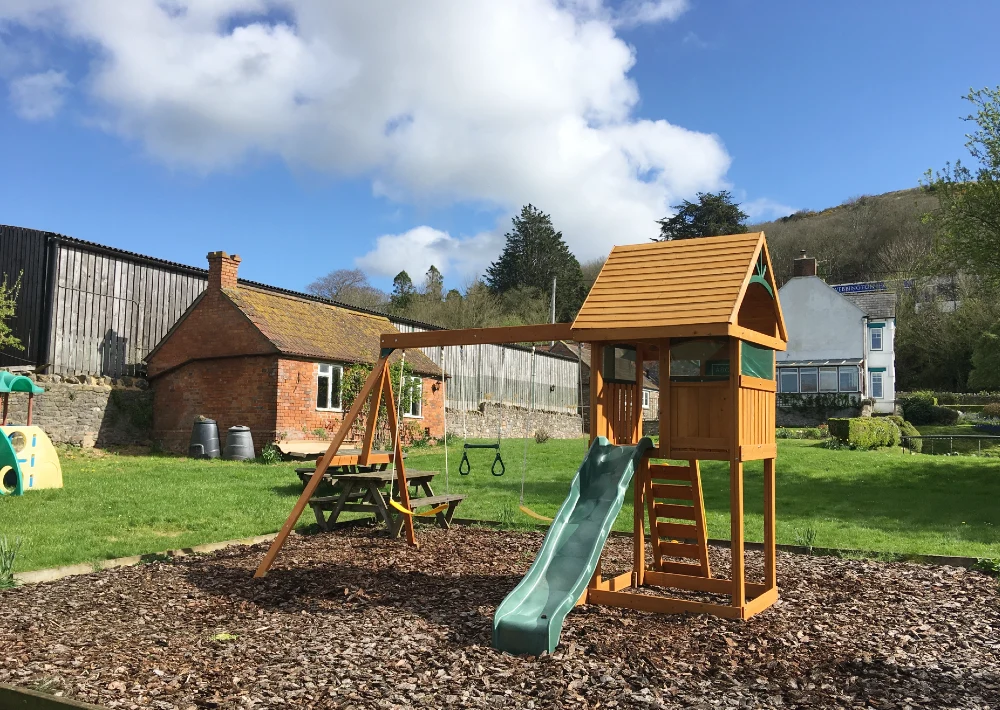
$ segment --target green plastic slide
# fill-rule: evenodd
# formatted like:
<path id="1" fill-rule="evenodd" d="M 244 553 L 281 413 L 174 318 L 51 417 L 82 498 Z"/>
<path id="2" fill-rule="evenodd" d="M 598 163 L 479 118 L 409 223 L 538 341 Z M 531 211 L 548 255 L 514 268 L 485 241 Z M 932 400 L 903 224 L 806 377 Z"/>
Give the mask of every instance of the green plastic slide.
<path id="1" fill-rule="evenodd" d="M 634 471 L 646 451 L 654 445 L 649 438 L 642 438 L 636 446 L 614 446 L 604 437 L 597 436 L 572 483 L 569 494 L 554 519 L 539 552 L 527 574 L 496 610 L 493 626 L 493 647 L 510 653 L 538 655 L 544 651 L 553 652 L 557 645 L 565 617 L 580 597 L 593 575 L 608 535 L 621 507 Z"/>

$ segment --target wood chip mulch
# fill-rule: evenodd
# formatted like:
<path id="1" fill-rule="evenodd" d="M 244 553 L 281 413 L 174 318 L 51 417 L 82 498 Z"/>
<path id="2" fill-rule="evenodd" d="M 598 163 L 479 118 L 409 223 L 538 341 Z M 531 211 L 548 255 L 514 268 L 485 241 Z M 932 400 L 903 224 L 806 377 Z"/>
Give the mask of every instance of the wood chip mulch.
<path id="1" fill-rule="evenodd" d="M 511 657 L 490 648 L 492 613 L 528 568 L 542 535 L 457 528 L 449 532 L 422 529 L 420 552 L 365 528 L 309 537 L 293 536 L 266 579 L 249 578 L 267 546 L 232 548 L 215 554 L 118 569 L 0 592 L 0 682 L 40 688 L 112 708 L 464 708 L 800 708 L 1000 708 L 1000 607 L 996 579 L 962 569 L 779 554 L 780 603 L 746 623 L 706 616 L 666 616 L 591 606 L 577 608 L 567 619 L 559 649 L 549 657 Z M 631 557 L 631 540 L 613 537 L 605 551 L 605 572 L 626 568 Z M 715 570 L 726 574 L 728 550 L 712 550 Z M 748 552 L 748 569 L 759 569 L 760 557 Z"/>

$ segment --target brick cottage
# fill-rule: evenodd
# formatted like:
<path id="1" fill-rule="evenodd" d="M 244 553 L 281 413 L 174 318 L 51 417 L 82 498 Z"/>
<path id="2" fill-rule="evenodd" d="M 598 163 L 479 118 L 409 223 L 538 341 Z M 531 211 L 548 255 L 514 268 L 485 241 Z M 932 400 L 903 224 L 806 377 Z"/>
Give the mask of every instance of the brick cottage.
<path id="1" fill-rule="evenodd" d="M 236 282 L 240 256 L 215 251 L 208 254 L 209 272 L 207 289 L 188 309 L 146 358 L 148 375 L 153 391 L 153 439 L 168 450 L 186 453 L 194 420 L 199 414 L 217 420 L 223 443 L 228 426 L 249 425 L 258 452 L 266 442 L 299 439 L 325 439 L 335 433 L 343 416 L 341 384 L 345 370 L 355 363 L 375 364 L 380 351 L 379 334 L 397 331 L 385 317 L 356 311 L 302 295 L 260 289 Z M 423 395 L 406 411 L 403 423 L 414 434 L 442 438 L 444 389 L 440 368 L 418 350 L 405 355 Z"/>

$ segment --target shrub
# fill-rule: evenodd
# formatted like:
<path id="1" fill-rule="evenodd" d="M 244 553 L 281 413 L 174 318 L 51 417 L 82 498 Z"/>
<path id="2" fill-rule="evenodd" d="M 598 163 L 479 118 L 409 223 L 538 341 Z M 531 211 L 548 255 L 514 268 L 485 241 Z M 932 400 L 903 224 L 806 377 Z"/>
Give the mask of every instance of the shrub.
<path id="1" fill-rule="evenodd" d="M 838 418 L 830 419 L 828 423 L 831 435 L 854 449 L 865 450 L 898 445 L 900 441 L 900 430 L 895 423 L 886 418 L 858 417 L 854 418 Z"/>
<path id="2" fill-rule="evenodd" d="M 902 417 L 895 415 L 886 417 L 897 425 L 902 436 L 911 437 L 915 437 L 920 435 L 920 433 L 913 424 L 907 421 Z M 908 439 L 905 443 L 905 447 L 916 453 L 921 453 L 923 443 L 921 439 Z"/>
<path id="3" fill-rule="evenodd" d="M 1000 403 L 992 403 L 982 406 L 981 412 L 984 417 L 1000 419 Z"/>
<path id="4" fill-rule="evenodd" d="M 22 539 L 18 536 L 11 541 L 5 536 L 0 537 L 0 589 L 9 588 L 15 586 L 16 582 L 14 578 L 14 570 L 16 559 L 22 543 Z"/>
<path id="5" fill-rule="evenodd" d="M 535 441 L 539 444 L 544 444 L 551 438 L 549 433 L 544 429 L 539 429 L 535 431 L 534 436 Z"/>
<path id="6" fill-rule="evenodd" d="M 776 429 L 776 439 L 824 439 L 827 435 L 824 427 L 800 428 L 792 428 L 780 427 Z"/>
<path id="7" fill-rule="evenodd" d="M 925 425 L 934 423 L 934 410 L 937 405 L 937 401 L 931 392 L 924 391 L 911 393 L 900 400 L 905 419 L 917 425 Z"/>
<path id="8" fill-rule="evenodd" d="M 934 406 L 932 410 L 933 423 L 948 426 L 956 424 L 960 418 L 960 412 L 957 410 L 939 406 Z"/>
<path id="9" fill-rule="evenodd" d="M 280 463 L 282 459 L 281 451 L 273 442 L 269 442 L 262 447 L 261 453 L 257 460 L 261 463 L 268 465 Z"/>

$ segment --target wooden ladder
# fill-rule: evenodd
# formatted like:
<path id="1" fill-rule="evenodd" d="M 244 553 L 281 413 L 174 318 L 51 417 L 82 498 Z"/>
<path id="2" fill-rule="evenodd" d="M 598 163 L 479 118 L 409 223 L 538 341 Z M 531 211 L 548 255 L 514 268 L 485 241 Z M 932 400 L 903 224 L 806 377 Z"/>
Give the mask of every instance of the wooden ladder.
<path id="1" fill-rule="evenodd" d="M 693 460 L 686 466 L 659 464 L 648 464 L 645 482 L 645 494 L 649 516 L 654 569 L 663 572 L 710 578 L 711 574 L 707 543 L 707 533 L 699 466 L 697 461 Z M 663 557 L 677 557 L 694 560 L 690 562 L 664 561 Z"/>

